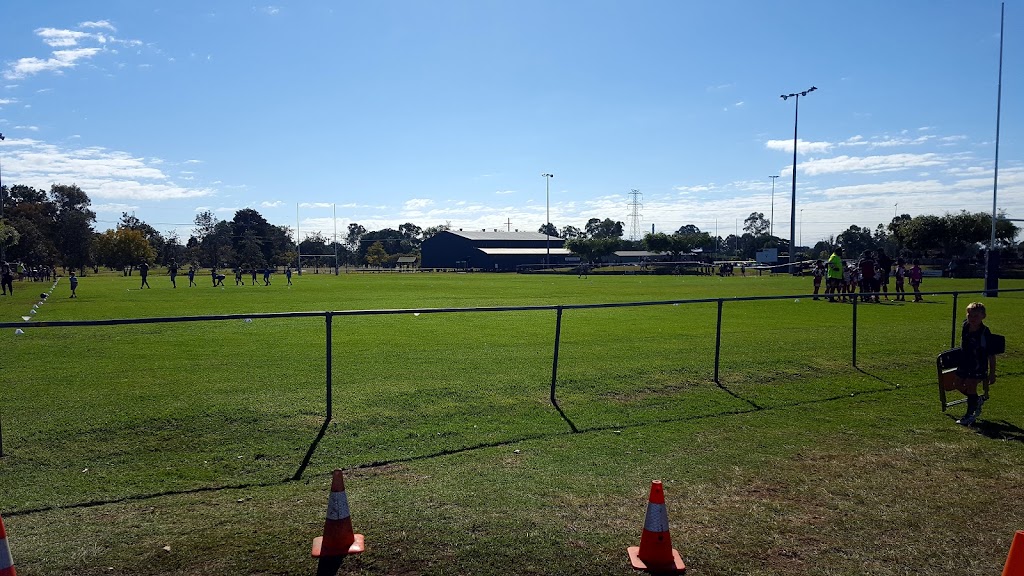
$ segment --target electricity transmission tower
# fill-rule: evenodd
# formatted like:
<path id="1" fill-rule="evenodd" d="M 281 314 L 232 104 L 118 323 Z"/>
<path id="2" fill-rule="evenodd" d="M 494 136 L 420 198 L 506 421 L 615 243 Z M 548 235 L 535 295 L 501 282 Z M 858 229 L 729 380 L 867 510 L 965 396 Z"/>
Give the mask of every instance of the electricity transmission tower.
<path id="1" fill-rule="evenodd" d="M 640 212 L 643 206 L 641 201 L 642 197 L 642 193 L 637 189 L 631 189 L 630 195 L 631 197 L 629 204 L 630 212 L 629 239 L 634 241 L 641 240 L 641 235 L 640 222 L 642 219 L 642 215 Z"/>

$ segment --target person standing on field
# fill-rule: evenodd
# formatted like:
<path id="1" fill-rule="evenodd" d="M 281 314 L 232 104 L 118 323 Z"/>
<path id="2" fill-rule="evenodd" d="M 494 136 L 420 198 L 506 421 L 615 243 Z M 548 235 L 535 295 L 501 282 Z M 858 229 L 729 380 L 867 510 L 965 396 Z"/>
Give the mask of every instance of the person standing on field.
<path id="1" fill-rule="evenodd" d="M 172 284 L 172 288 L 176 288 L 176 278 L 178 271 L 178 266 L 175 260 L 172 260 L 168 267 L 168 270 Z"/>
<path id="2" fill-rule="evenodd" d="M 69 280 L 70 284 L 71 292 L 70 298 L 77 298 L 76 292 L 78 285 L 79 280 L 76 276 L 74 272 L 70 272 Z"/>
<path id="3" fill-rule="evenodd" d="M 981 414 L 983 402 L 988 399 L 990 386 L 996 382 L 996 357 L 990 348 L 992 333 L 983 322 L 986 317 L 985 306 L 979 302 L 972 302 L 967 307 L 967 316 L 962 325 L 960 362 L 955 374 L 954 387 L 967 397 L 967 410 L 964 417 L 956 422 L 965 426 L 971 426 Z M 979 383 L 983 384 L 983 394 L 979 397 L 977 389 Z"/>
<path id="4" fill-rule="evenodd" d="M 826 295 L 829 295 L 829 302 L 835 302 L 835 294 L 841 291 L 844 279 L 844 267 L 842 259 L 843 251 L 842 247 L 836 247 L 826 263 Z"/>
<path id="5" fill-rule="evenodd" d="M 189 282 L 189 287 L 197 285 L 194 280 L 196 269 L 194 265 L 190 265 L 188 272 Z"/>
<path id="6" fill-rule="evenodd" d="M 826 272 L 823 261 L 821 260 L 817 260 L 812 271 L 813 279 L 813 300 L 819 300 L 819 292 L 823 278 Z"/>
<path id="7" fill-rule="evenodd" d="M 0 266 L 0 285 L 2 285 L 3 291 L 3 295 L 7 295 L 8 293 L 13 296 L 13 274 L 9 263 L 5 261 Z"/>
<path id="8" fill-rule="evenodd" d="M 877 268 L 876 272 L 880 286 L 880 290 L 885 294 L 885 300 L 889 301 L 888 292 L 888 287 L 893 264 L 892 258 L 888 256 L 884 250 L 880 248 L 877 253 L 877 258 L 876 260 Z"/>
<path id="9" fill-rule="evenodd" d="M 870 301 L 879 302 L 878 291 L 878 286 L 876 274 L 876 264 L 871 251 L 867 250 L 863 252 L 862 257 L 858 263 L 861 280 L 860 285 L 861 295 L 861 300 L 866 302 Z M 872 292 L 876 295 L 871 296 Z"/>
<path id="10" fill-rule="evenodd" d="M 922 302 L 923 298 L 920 291 L 920 286 L 923 279 L 923 271 L 920 267 L 920 261 L 917 259 L 913 259 L 913 266 L 909 272 L 908 276 L 909 276 L 910 283 L 914 291 L 914 302 Z"/>
<path id="11" fill-rule="evenodd" d="M 143 261 L 138 267 L 141 277 L 141 281 L 140 290 L 143 288 L 151 288 L 149 284 L 147 279 L 148 275 L 149 267 L 146 261 Z"/>

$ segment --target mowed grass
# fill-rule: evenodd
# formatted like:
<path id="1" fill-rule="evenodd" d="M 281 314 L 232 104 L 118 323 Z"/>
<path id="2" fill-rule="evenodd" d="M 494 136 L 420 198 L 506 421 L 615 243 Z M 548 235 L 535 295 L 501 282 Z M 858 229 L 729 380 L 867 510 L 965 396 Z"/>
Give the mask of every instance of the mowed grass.
<path id="1" fill-rule="evenodd" d="M 554 310 L 337 316 L 332 321 L 333 420 L 324 427 L 326 330 L 324 318 L 263 319 L 125 326 L 3 329 L 0 334 L 3 374 L 0 401 L 4 456 L 0 461 L 0 507 L 19 574 L 308 574 L 314 570 L 308 543 L 322 528 L 332 468 L 345 468 L 354 526 L 367 537 L 368 552 L 345 561 L 344 574 L 630 574 L 624 547 L 638 544 L 650 480 L 665 480 L 673 541 L 694 574 L 998 574 L 1015 530 L 1024 528 L 1019 492 L 1024 474 L 1024 398 L 1021 382 L 1024 296 L 1012 292 L 995 299 L 962 294 L 956 307 L 959 320 L 968 301 L 985 300 L 992 330 L 1007 336 L 1008 352 L 999 359 L 999 376 L 977 432 L 953 424 L 964 407 L 940 411 L 935 384 L 934 355 L 950 346 L 953 296 L 930 296 L 925 303 L 858 304 L 857 365 L 852 364 L 852 305 L 809 300 L 730 301 L 732 297 L 807 293 L 810 279 L 782 277 L 531 276 L 480 274 L 306 274 L 288 288 L 279 276 L 268 286 L 212 288 L 209 276 L 197 276 L 198 287 L 151 274 L 152 289 L 139 291 L 137 277 L 101 275 L 83 278 L 74 301 L 63 278 L 32 320 L 43 321 L 279 312 L 559 305 L 723 298 L 721 364 L 714 382 L 717 302 L 562 311 L 555 408 L 549 400 L 557 314 Z M 0 322 L 20 322 L 49 284 L 17 283 L 15 297 L 0 297 Z M 981 280 L 927 279 L 930 291 L 978 290 Z M 1003 280 L 1001 288 L 1024 288 L 1024 283 Z"/>

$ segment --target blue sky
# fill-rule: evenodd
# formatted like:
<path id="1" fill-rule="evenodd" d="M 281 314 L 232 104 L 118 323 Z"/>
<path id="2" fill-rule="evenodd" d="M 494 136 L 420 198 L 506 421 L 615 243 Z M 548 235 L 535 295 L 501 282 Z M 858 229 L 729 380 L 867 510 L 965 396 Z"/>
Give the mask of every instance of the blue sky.
<path id="1" fill-rule="evenodd" d="M 123 210 L 187 240 L 196 212 L 209 209 L 224 220 L 245 206 L 257 209 L 273 223 L 332 236 L 336 222 L 339 234 L 353 221 L 373 230 L 409 222 L 425 227 L 448 223 L 454 228 L 535 230 L 546 221 L 545 172 L 551 172 L 550 213 L 554 225 L 582 227 L 590 217 L 631 222 L 630 190 L 642 192 L 639 229 L 670 232 L 687 223 L 725 237 L 754 210 L 774 217 L 774 234 L 789 237 L 794 102 L 778 95 L 818 87 L 801 100 L 797 176 L 798 241 L 808 244 L 853 225 L 874 227 L 901 212 L 913 215 L 992 210 L 1000 3 L 992 0 L 736 1 L 673 0 L 607 1 L 471 0 L 265 3 L 126 1 L 10 2 L 0 20 L 0 161 L 3 183 L 49 188 L 52 183 L 77 184 L 91 196 L 100 230 L 114 227 Z M 1024 0 L 1007 1 L 998 204 L 1012 218 L 1024 218 Z M 772 175 L 778 175 L 772 209 Z"/>

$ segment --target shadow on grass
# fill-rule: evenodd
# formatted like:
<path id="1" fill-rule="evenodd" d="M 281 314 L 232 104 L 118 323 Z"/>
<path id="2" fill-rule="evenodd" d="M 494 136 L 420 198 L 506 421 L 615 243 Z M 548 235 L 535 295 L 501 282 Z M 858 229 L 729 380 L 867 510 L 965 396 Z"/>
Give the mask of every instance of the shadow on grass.
<path id="1" fill-rule="evenodd" d="M 1005 421 L 996 422 L 985 420 L 981 420 L 975 424 L 975 430 L 980 434 L 986 437 L 997 440 L 1008 441 L 1024 442 L 1024 430 L 1016 426 Z"/>
<path id="2" fill-rule="evenodd" d="M 734 392 L 727 387 L 716 381 L 715 383 L 717 387 L 725 392 L 731 396 L 737 399 L 747 403 L 751 405 L 754 410 L 760 410 L 764 408 L 753 401 L 742 396 Z"/>
<path id="3" fill-rule="evenodd" d="M 579 431 L 575 424 L 572 421 L 565 413 L 556 401 L 552 398 L 552 403 L 554 407 L 558 412 L 562 418 L 570 427 L 573 433 L 578 433 Z"/>
<path id="4" fill-rule="evenodd" d="M 292 481 L 296 481 L 301 479 L 302 475 L 307 467 L 320 442 L 324 436 L 330 424 L 330 420 L 325 419 L 323 424 L 320 429 L 318 434 L 309 447 L 302 462 L 299 467 L 291 478 Z"/>
<path id="5" fill-rule="evenodd" d="M 571 432 L 533 434 L 492 442 L 483 443 L 408 457 L 354 464 L 351 469 L 370 469 L 406 462 L 425 460 L 484 449 L 516 444 L 525 441 L 550 438 L 561 435 L 616 430 L 685 421 L 693 421 L 832 402 L 858 396 L 891 393 L 891 388 L 858 391 L 820 398 L 762 407 L 722 386 L 717 386 L 736 398 L 744 401 L 752 406 L 748 409 L 729 410 L 716 413 L 674 417 L 661 419 L 649 419 L 642 422 L 577 428 L 556 403 L 555 408 L 571 428 Z M 308 450 L 300 466 L 292 477 L 277 481 L 231 484 L 143 494 L 105 500 L 96 500 L 66 505 L 41 507 L 8 512 L 8 516 L 13 517 L 51 511 L 57 509 L 69 509 L 84 508 L 135 501 L 142 501 L 158 497 L 215 492 L 223 490 L 261 488 L 284 485 L 300 479 L 328 428 L 331 421 L 325 421 Z M 994 439 L 1024 442 L 1024 430 L 1004 421 L 997 423 L 983 420 L 975 427 L 978 433 Z"/>
<path id="6" fill-rule="evenodd" d="M 874 374 L 866 371 L 859 367 L 856 367 L 856 370 L 864 375 L 879 381 L 895 388 L 900 388 L 899 384 L 892 382 Z"/>

